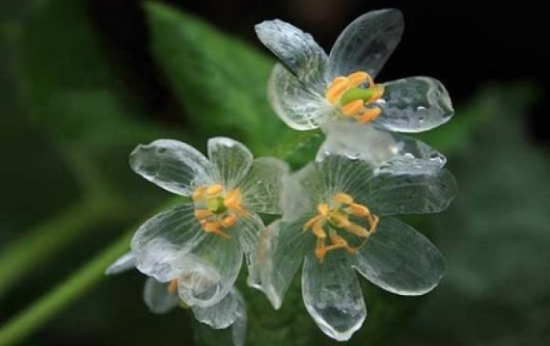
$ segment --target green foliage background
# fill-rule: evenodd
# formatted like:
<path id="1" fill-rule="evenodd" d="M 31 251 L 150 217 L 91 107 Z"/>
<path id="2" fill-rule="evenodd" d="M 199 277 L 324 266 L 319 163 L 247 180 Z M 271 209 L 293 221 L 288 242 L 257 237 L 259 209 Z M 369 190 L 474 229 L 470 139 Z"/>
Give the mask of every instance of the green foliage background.
<path id="1" fill-rule="evenodd" d="M 0 301 L 0 345 L 22 344 L 27 345 L 230 345 L 228 331 L 214 331 L 193 321 L 190 312 L 182 310 L 159 316 L 149 314 L 141 299 L 143 275 L 132 273 L 106 279 L 102 272 L 111 261 L 126 251 L 131 232 L 142 221 L 174 199 L 129 171 L 126 155 L 138 144 L 161 138 L 181 139 L 203 149 L 206 137 L 223 134 L 243 141 L 258 155 L 273 155 L 284 158 L 297 168 L 311 158 L 322 137 L 318 132 L 298 133 L 283 126 L 266 101 L 266 82 L 274 61 L 256 49 L 193 16 L 155 2 L 144 3 L 151 53 L 165 84 L 178 103 L 169 116 L 155 114 L 127 79 L 128 71 L 114 60 L 115 52 L 105 44 L 97 27 L 91 22 L 86 1 L 46 0 L 30 2 L 6 2 L 0 8 L 2 23 L 0 41 L 0 145 L 3 153 L 0 168 Z M 474 93 L 469 104 L 457 105 L 457 115 L 449 124 L 419 137 L 446 154 L 460 185 L 460 194 L 453 206 L 443 214 L 408 220 L 433 239 L 448 259 L 448 274 L 436 292 L 422 298 L 406 298 L 388 294 L 363 281 L 369 315 L 364 327 L 351 339 L 351 345 L 541 345 L 550 335 L 545 318 L 550 312 L 548 209 L 550 189 L 544 182 L 550 171 L 547 154 L 527 141 L 522 117 L 537 93 L 533 86 L 492 86 Z M 318 331 L 302 305 L 298 279 L 293 285 L 280 312 L 272 310 L 264 296 L 244 286 L 244 274 L 239 283 L 248 303 L 249 324 L 248 345 L 335 345 Z"/>

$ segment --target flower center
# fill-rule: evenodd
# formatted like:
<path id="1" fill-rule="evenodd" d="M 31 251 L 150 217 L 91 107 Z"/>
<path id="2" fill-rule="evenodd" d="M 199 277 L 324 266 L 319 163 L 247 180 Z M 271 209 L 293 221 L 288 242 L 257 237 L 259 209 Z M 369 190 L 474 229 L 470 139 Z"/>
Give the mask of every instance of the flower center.
<path id="1" fill-rule="evenodd" d="M 246 210 L 241 206 L 242 196 L 239 189 L 234 189 L 225 193 L 223 186 L 220 184 L 215 184 L 208 186 L 200 186 L 196 188 L 191 197 L 195 203 L 195 217 L 201 225 L 204 231 L 228 239 L 232 237 L 224 231 L 235 225 L 238 220 L 238 216 L 243 216 L 247 214 Z"/>
<path id="2" fill-rule="evenodd" d="M 374 104 L 384 95 L 384 87 L 380 84 L 375 84 L 373 78 L 367 73 L 362 71 L 358 71 L 345 76 L 337 76 L 328 87 L 325 93 L 325 97 L 329 103 L 340 108 L 346 118 L 352 118 L 361 123 L 367 123 L 376 119 L 381 113 L 381 108 Z"/>
<path id="3" fill-rule="evenodd" d="M 333 196 L 331 205 L 323 203 L 317 206 L 318 214 L 306 222 L 303 227 L 304 231 L 312 230 L 317 239 L 315 254 L 320 263 L 322 263 L 328 252 L 339 249 L 344 249 L 350 254 L 355 254 L 366 242 L 371 234 L 375 233 L 379 218 L 371 213 L 367 207 L 363 205 L 355 203 L 351 196 L 343 193 L 339 193 Z M 339 230 L 348 232 L 350 234 L 363 239 L 359 246 L 353 247 L 348 244 L 348 241 L 338 234 Z M 350 216 L 366 219 L 370 229 L 368 229 L 350 221 Z M 327 231 L 330 245 L 326 245 L 327 239 Z"/>

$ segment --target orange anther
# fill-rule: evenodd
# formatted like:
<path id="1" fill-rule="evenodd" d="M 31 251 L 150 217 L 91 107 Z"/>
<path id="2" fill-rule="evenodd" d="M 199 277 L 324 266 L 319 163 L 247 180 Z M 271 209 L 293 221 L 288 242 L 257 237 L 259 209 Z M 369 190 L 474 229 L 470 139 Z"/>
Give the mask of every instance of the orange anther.
<path id="1" fill-rule="evenodd" d="M 323 223 L 325 223 L 321 220 L 320 220 L 313 224 L 313 225 L 312 229 L 314 234 L 320 239 L 322 239 L 326 238 L 326 234 L 324 230 L 323 229 Z"/>
<path id="2" fill-rule="evenodd" d="M 372 79 L 368 73 L 360 71 L 359 71 L 348 75 L 347 77 L 349 81 L 350 85 L 350 88 L 354 88 L 368 81 L 369 81 L 369 84 L 372 84 Z"/>
<path id="3" fill-rule="evenodd" d="M 337 193 L 333 198 L 333 200 L 341 204 L 347 204 L 345 205 L 352 204 L 354 200 L 353 199 L 350 195 L 343 193 Z"/>
<path id="4" fill-rule="evenodd" d="M 318 238 L 317 241 L 315 250 L 315 254 L 320 263 L 322 264 L 327 253 L 326 247 L 324 239 Z"/>
<path id="5" fill-rule="evenodd" d="M 227 208 L 232 209 L 239 209 L 242 201 L 242 196 L 239 189 L 234 189 L 227 193 L 224 200 L 224 204 Z"/>
<path id="6" fill-rule="evenodd" d="M 235 215 L 228 215 L 230 216 L 226 216 L 221 222 L 221 225 L 225 228 L 229 228 L 233 226 L 237 223 L 238 219 Z"/>
<path id="7" fill-rule="evenodd" d="M 220 229 L 223 226 L 218 222 L 207 222 L 203 224 L 203 229 L 205 232 L 220 236 L 227 239 L 230 239 L 231 237 L 230 235 L 224 232 Z"/>
<path id="8" fill-rule="evenodd" d="M 353 116 L 361 112 L 364 108 L 364 101 L 360 99 L 348 103 L 344 106 L 342 107 L 342 111 L 345 115 L 349 116 Z"/>
<path id="9" fill-rule="evenodd" d="M 206 187 L 202 186 L 200 186 L 195 189 L 192 195 L 192 199 L 195 201 L 198 201 L 204 199 L 206 190 Z"/>
<path id="10" fill-rule="evenodd" d="M 211 211 L 204 209 L 196 209 L 194 212 L 195 218 L 200 221 L 208 218 L 213 215 L 214 215 Z"/>
<path id="11" fill-rule="evenodd" d="M 382 112 L 380 108 L 376 107 L 374 108 L 368 109 L 363 113 L 360 115 L 356 117 L 356 120 L 361 123 L 367 123 L 372 121 L 376 119 L 381 113 Z"/>
<path id="12" fill-rule="evenodd" d="M 350 223 L 349 225 L 345 226 L 345 229 L 349 232 L 359 237 L 364 238 L 365 238 L 369 236 L 369 233 L 365 228 L 358 225 L 354 223 Z"/>
<path id="13" fill-rule="evenodd" d="M 349 82 L 348 78 L 340 76 L 334 79 L 327 89 L 325 94 L 325 98 L 332 104 L 336 104 L 340 99 L 345 92 L 349 89 L 350 82 Z"/>
<path id="14" fill-rule="evenodd" d="M 370 211 L 367 207 L 360 204 L 355 203 L 351 203 L 347 208 L 350 214 L 360 217 L 365 217 L 369 215 L 370 215 Z"/>
<path id="15" fill-rule="evenodd" d="M 210 198 L 211 197 L 215 196 L 219 194 L 223 191 L 223 186 L 219 184 L 215 184 L 206 188 L 206 196 L 207 194 Z"/>
<path id="16" fill-rule="evenodd" d="M 325 217 L 328 216 L 330 209 L 328 205 L 329 204 L 319 204 L 317 207 L 317 209 L 320 215 L 325 216 Z"/>
<path id="17" fill-rule="evenodd" d="M 167 287 L 167 291 L 169 294 L 173 294 L 177 291 L 178 287 L 178 280 L 176 279 L 172 279 L 174 280 L 171 280 Z"/>
<path id="18" fill-rule="evenodd" d="M 322 215 L 316 215 L 316 216 L 312 218 L 305 223 L 303 227 L 303 231 L 306 231 L 312 228 L 315 223 L 319 221 L 324 219 L 324 216 Z"/>

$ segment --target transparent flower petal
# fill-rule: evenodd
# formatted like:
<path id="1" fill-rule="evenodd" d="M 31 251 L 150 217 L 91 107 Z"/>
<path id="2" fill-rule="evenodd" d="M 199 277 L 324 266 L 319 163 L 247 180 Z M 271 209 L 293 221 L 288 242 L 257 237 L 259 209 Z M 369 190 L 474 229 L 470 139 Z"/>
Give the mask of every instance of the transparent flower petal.
<path id="1" fill-rule="evenodd" d="M 354 267 L 368 280 L 374 284 L 392 293 L 411 296 L 425 294 L 437 286 L 445 270 L 445 260 L 437 248 L 424 236 L 408 225 L 395 218 L 381 218 L 376 232 L 362 249 L 354 257 Z"/>
<path id="2" fill-rule="evenodd" d="M 200 307 L 196 306 L 192 308 L 195 317 L 199 322 L 204 323 L 215 329 L 225 329 L 241 320 L 246 321 L 246 306 L 244 300 L 239 292 L 233 288 L 221 301 L 214 305 L 207 307 Z"/>
<path id="3" fill-rule="evenodd" d="M 438 170 L 442 169 L 446 162 L 446 157 L 431 147 L 421 141 L 411 137 L 398 134 L 391 134 L 394 141 L 393 151 L 396 153 L 392 157 L 377 168 L 377 174 L 389 174 L 396 175 L 407 174 L 411 175 L 422 174 L 436 174 Z"/>
<path id="4" fill-rule="evenodd" d="M 333 113 L 338 112 L 334 107 L 327 102 L 325 98 L 318 93 L 305 86 L 293 75 L 280 64 L 276 64 L 271 74 L 268 84 L 268 98 L 276 114 L 291 128 L 302 131 L 318 128 L 322 123 L 328 120 Z"/>
<path id="5" fill-rule="evenodd" d="M 315 213 L 317 204 L 324 198 L 324 188 L 322 177 L 315 164 L 311 163 L 300 170 L 288 176 L 283 179 L 283 192 L 281 198 L 282 217 L 285 222 L 293 222 L 301 218 L 308 213 Z"/>
<path id="6" fill-rule="evenodd" d="M 370 126 L 349 121 L 334 121 L 323 128 L 327 136 L 320 148 L 316 157 L 316 161 L 323 161 L 327 156 L 334 155 L 338 155 L 347 157 L 351 159 L 358 159 L 369 162 L 374 166 L 379 166 L 388 161 L 397 153 L 397 147 L 396 142 L 391 134 L 387 132 L 374 129 Z"/>
<path id="7" fill-rule="evenodd" d="M 385 63 L 400 41 L 404 28 L 403 16 L 399 10 L 393 9 L 385 9 L 366 13 L 355 20 L 340 34 L 331 51 L 329 57 L 329 61 L 328 74 L 331 80 L 338 76 L 344 76 L 357 71 L 366 71 L 374 78 L 382 68 Z"/>
<path id="8" fill-rule="evenodd" d="M 370 126 L 346 121 L 333 122 L 324 128 L 327 135 L 325 142 L 321 146 L 316 156 L 316 161 L 323 161 L 327 156 L 334 155 L 346 156 L 351 159 L 363 160 L 376 167 L 376 174 L 420 174 L 433 173 L 442 168 L 446 162 L 446 158 L 434 149 L 422 142 L 411 137 L 377 130 Z"/>
<path id="9" fill-rule="evenodd" d="M 211 165 L 203 154 L 187 144 L 178 141 L 162 139 L 163 140 L 157 140 L 147 145 L 138 145 L 134 151 L 130 154 L 130 164 L 132 169 L 146 179 L 167 190 L 174 193 L 186 196 L 191 195 L 196 185 L 202 185 L 210 182 L 209 176 L 209 172 Z"/>
<path id="10" fill-rule="evenodd" d="M 303 232 L 302 226 L 309 219 L 304 219 L 291 223 L 287 223 L 277 220 L 262 231 L 256 252 L 255 261 L 247 281 L 250 286 L 258 289 L 264 292 L 275 309 L 280 309 L 284 296 L 294 276 L 307 253 L 314 251 L 315 243 L 313 234 Z"/>
<path id="11" fill-rule="evenodd" d="M 145 285 L 143 295 L 144 300 L 147 306 L 152 313 L 161 314 L 168 312 L 179 304 L 179 296 L 175 293 L 170 294 L 167 289 L 168 285 L 165 283 L 161 283 L 157 281 L 153 278 L 148 278 Z"/>
<path id="12" fill-rule="evenodd" d="M 355 159 L 339 155 L 329 155 L 324 157 L 322 161 L 316 162 L 316 168 L 322 178 L 324 195 L 322 201 L 330 200 L 336 193 L 346 193 L 357 199 L 368 194 L 369 182 L 375 175 L 375 166 L 368 162 L 363 160 Z"/>
<path id="13" fill-rule="evenodd" d="M 214 166 L 214 176 L 217 183 L 221 183 L 227 190 L 232 190 L 244 177 L 248 172 L 252 164 L 253 156 L 249 149 L 241 143 L 232 139 L 224 137 L 216 137 L 208 140 L 208 155 L 210 160 Z"/>
<path id="14" fill-rule="evenodd" d="M 452 174 L 446 168 L 433 173 L 409 175 L 405 174 L 401 175 L 381 174 L 370 180 L 369 185 L 370 191 L 363 195 L 358 195 L 358 200 L 366 205 L 377 215 L 412 214 L 434 213 L 444 211 L 457 194 L 457 189 L 456 182 Z"/>
<path id="15" fill-rule="evenodd" d="M 176 277 L 180 269 L 178 258 L 193 250 L 206 236 L 194 215 L 194 207 L 193 203 L 186 203 L 186 204 L 175 206 L 154 216 L 139 227 L 134 236 L 131 242 L 131 248 L 136 260 L 136 267 L 143 273 L 156 279 L 161 282 L 167 282 Z"/>
<path id="16" fill-rule="evenodd" d="M 256 213 L 250 213 L 245 217 L 241 217 L 232 230 L 232 232 L 238 235 L 246 260 L 247 268 L 250 274 L 255 261 L 256 249 L 258 244 L 258 240 L 262 231 L 265 227 L 265 226 L 261 218 Z"/>
<path id="17" fill-rule="evenodd" d="M 134 255 L 130 252 L 125 254 L 119 258 L 112 264 L 106 269 L 105 274 L 108 275 L 112 275 L 121 273 L 135 268 L 136 261 Z"/>
<path id="18" fill-rule="evenodd" d="M 453 116 L 454 112 L 448 92 L 440 82 L 432 78 L 426 77 L 411 77 L 383 84 L 385 88 L 383 99 L 377 103 L 382 109 L 382 114 L 373 122 L 373 126 L 383 128 L 391 131 L 412 133 L 426 131 L 441 125 L 449 120 Z"/>
<path id="19" fill-rule="evenodd" d="M 324 263 L 320 264 L 314 255 L 307 256 L 303 266 L 302 283 L 302 293 L 305 305 L 308 311 L 322 331 L 330 337 L 339 341 L 345 341 L 350 339 L 353 333 L 361 327 L 366 317 L 367 313 L 360 286 L 351 264 L 349 255 L 343 251 L 334 251 L 328 255 Z"/>
<path id="20" fill-rule="evenodd" d="M 283 177 L 288 174 L 289 168 L 287 163 L 281 160 L 269 157 L 265 157 L 254 160 L 252 167 L 241 186 L 241 190 L 243 195 L 243 204 L 247 210 L 251 210 L 259 213 L 276 214 L 281 214 L 281 209 L 280 204 L 283 185 Z"/>
<path id="21" fill-rule="evenodd" d="M 207 307 L 216 304 L 228 294 L 232 287 L 239 273 L 241 267 L 243 256 L 243 251 L 236 235 L 230 239 L 226 239 L 216 235 L 208 234 L 202 242 L 194 250 L 192 254 L 188 254 L 179 260 L 179 264 L 180 270 L 178 278 L 178 290 L 180 298 L 189 306 Z"/>
<path id="22" fill-rule="evenodd" d="M 255 26 L 256 33 L 261 42 L 278 57 L 285 67 L 303 83 L 312 89 L 318 92 L 324 92 L 325 84 L 324 77 L 327 64 L 327 56 L 323 49 L 318 45 L 310 34 L 305 33 L 292 25 L 277 19 L 263 22 Z"/>

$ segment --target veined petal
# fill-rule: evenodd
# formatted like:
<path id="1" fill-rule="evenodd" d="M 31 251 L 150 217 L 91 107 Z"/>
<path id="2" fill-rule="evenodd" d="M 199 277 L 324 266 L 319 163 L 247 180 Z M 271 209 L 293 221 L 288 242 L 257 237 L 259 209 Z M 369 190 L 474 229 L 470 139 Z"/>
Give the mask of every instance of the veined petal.
<path id="1" fill-rule="evenodd" d="M 209 307 L 221 301 L 230 291 L 237 277 L 241 267 L 243 255 L 243 251 L 237 236 L 227 239 L 214 235 L 208 234 L 202 242 L 195 249 L 192 254 L 188 254 L 184 257 L 180 259 L 180 270 L 178 278 L 178 290 L 180 298 L 189 306 Z"/>
<path id="2" fill-rule="evenodd" d="M 369 185 L 369 192 L 363 195 L 359 195 L 358 200 L 366 204 L 376 215 L 413 214 L 433 213 L 440 212 L 446 209 L 457 194 L 457 189 L 456 182 L 452 174 L 446 168 L 432 173 L 411 175 L 407 174 L 399 175 L 385 174 L 381 174 L 370 180 Z"/>
<path id="3" fill-rule="evenodd" d="M 315 214 L 317 204 L 321 202 L 325 195 L 325 188 L 322 176 L 319 172 L 315 164 L 311 163 L 300 170 L 284 178 L 283 183 L 284 187 L 281 199 L 282 216 L 284 221 L 290 223 L 302 218 L 306 215 L 311 213 Z"/>
<path id="4" fill-rule="evenodd" d="M 196 306 L 192 307 L 195 317 L 199 322 L 204 323 L 215 329 L 224 329 L 236 323 L 240 320 L 246 321 L 246 306 L 244 300 L 239 292 L 233 288 L 221 301 L 214 305 L 209 307 L 200 307 Z"/>
<path id="5" fill-rule="evenodd" d="M 238 234 L 238 239 L 241 243 L 241 247 L 245 255 L 247 267 L 249 272 L 251 271 L 255 261 L 256 250 L 259 238 L 261 233 L 265 227 L 264 223 L 258 215 L 254 213 L 250 213 L 247 215 L 239 218 L 238 222 L 232 229 L 232 233 Z"/>
<path id="6" fill-rule="evenodd" d="M 206 184 L 210 182 L 209 173 L 211 165 L 203 154 L 187 144 L 178 141 L 162 139 L 163 140 L 157 140 L 147 145 L 138 145 L 134 151 L 130 154 L 130 164 L 132 169 L 146 179 L 167 190 L 174 193 L 186 196 L 190 196 L 196 185 Z"/>
<path id="7" fill-rule="evenodd" d="M 411 137 L 377 130 L 370 126 L 347 121 L 337 121 L 325 126 L 327 136 L 325 141 L 320 148 L 315 160 L 322 161 L 328 156 L 335 155 L 345 156 L 351 159 L 359 159 L 373 165 L 376 174 L 386 173 L 395 175 L 402 174 L 420 174 L 433 173 L 442 168 L 446 162 L 446 158 L 434 149 L 422 142 Z"/>
<path id="8" fill-rule="evenodd" d="M 367 313 L 360 286 L 351 264 L 349 255 L 341 251 L 336 251 L 329 254 L 324 263 L 320 264 L 314 255 L 307 256 L 304 264 L 302 276 L 302 293 L 305 305 L 308 311 L 322 331 L 330 337 L 339 341 L 345 341 L 350 339 L 353 333 L 361 327 L 366 317 Z"/>
<path id="9" fill-rule="evenodd" d="M 394 140 L 394 151 L 396 153 L 392 157 L 377 168 L 377 174 L 389 174 L 396 175 L 407 174 L 411 175 L 424 174 L 435 174 L 446 164 L 446 157 L 428 145 L 412 137 L 398 134 L 391 134 Z"/>
<path id="10" fill-rule="evenodd" d="M 289 168 L 287 163 L 281 160 L 269 157 L 255 159 L 247 176 L 245 177 L 241 188 L 243 196 L 243 205 L 249 210 L 261 213 L 274 214 L 281 214 L 281 209 L 280 205 L 281 199 L 281 195 L 283 187 L 283 177 L 288 174 Z"/>
<path id="11" fill-rule="evenodd" d="M 108 275 L 112 275 L 121 273 L 135 268 L 136 261 L 134 255 L 130 252 L 125 254 L 119 258 L 112 264 L 106 269 L 105 274 Z"/>
<path id="12" fill-rule="evenodd" d="M 438 249 L 424 236 L 408 225 L 396 219 L 387 217 L 381 218 L 376 232 L 371 237 L 365 246 L 354 256 L 354 267 L 368 280 L 374 284 L 390 292 L 402 295 L 419 295 L 427 293 L 437 286 L 445 270 L 445 261 Z"/>
<path id="13" fill-rule="evenodd" d="M 446 89 L 440 82 L 432 78 L 426 77 L 411 77 L 383 84 L 385 89 L 383 99 L 377 103 L 382 108 L 382 113 L 373 123 L 374 126 L 397 132 L 408 132 L 412 133 L 426 131 L 441 125 L 449 120 L 454 113 L 450 98 Z"/>
<path id="14" fill-rule="evenodd" d="M 224 137 L 216 137 L 208 140 L 208 156 L 214 167 L 214 175 L 216 182 L 220 183 L 228 190 L 233 189 L 243 178 L 248 172 L 252 164 L 253 156 L 249 149 L 241 143 L 232 139 Z"/>
<path id="15" fill-rule="evenodd" d="M 281 222 L 279 219 L 267 227 L 261 234 L 255 257 L 255 262 L 249 274 L 248 282 L 249 286 L 256 288 L 264 292 L 275 309 L 280 309 L 284 296 L 295 274 L 307 253 L 309 252 L 313 253 L 315 246 L 315 242 L 314 238 L 311 234 L 303 232 L 302 226 L 308 219 L 304 219 L 290 223 Z"/>
<path id="16" fill-rule="evenodd" d="M 268 84 L 268 98 L 276 114 L 290 127 L 297 130 L 309 130 L 317 128 L 324 122 L 330 118 L 331 114 L 338 111 L 330 104 L 326 100 L 321 94 L 309 88 L 300 82 L 299 80 L 280 64 L 276 64 L 271 74 Z"/>
<path id="17" fill-rule="evenodd" d="M 330 80 L 338 76 L 345 76 L 351 73 L 359 71 L 367 71 L 372 77 L 376 76 L 398 44 L 401 38 L 404 28 L 403 16 L 399 10 L 393 9 L 386 9 L 366 13 L 355 20 L 340 34 L 330 53 L 329 62 L 328 73 Z"/>
<path id="18" fill-rule="evenodd" d="M 179 296 L 175 293 L 169 293 L 167 287 L 169 286 L 165 283 L 161 283 L 153 278 L 148 278 L 145 285 L 143 295 L 144 300 L 149 309 L 152 313 L 161 314 L 165 313 L 169 311 L 178 305 L 179 301 Z"/>
<path id="19" fill-rule="evenodd" d="M 374 166 L 379 166 L 388 161 L 397 153 L 397 145 L 395 140 L 391 134 L 387 132 L 374 129 L 370 126 L 350 121 L 343 120 L 330 122 L 323 129 L 327 135 L 316 156 L 316 161 L 323 161 L 327 156 L 334 155 L 338 155 L 347 157 L 351 159 L 358 159 L 369 162 Z"/>
<path id="20" fill-rule="evenodd" d="M 331 199 L 336 193 L 345 193 L 350 195 L 354 198 L 358 198 L 367 194 L 370 180 L 374 178 L 375 174 L 375 166 L 371 163 L 363 160 L 355 159 L 339 155 L 327 155 L 322 161 L 316 162 L 316 166 L 317 170 L 322 177 L 324 188 L 324 201 Z"/>
<path id="21" fill-rule="evenodd" d="M 284 66 L 302 82 L 310 88 L 318 92 L 324 92 L 324 77 L 328 59 L 323 49 L 318 45 L 310 34 L 305 33 L 292 25 L 277 19 L 263 22 L 255 26 L 256 33 L 261 42 L 280 59 Z"/>
<path id="22" fill-rule="evenodd" d="M 178 259 L 194 249 L 206 236 L 194 215 L 194 207 L 193 203 L 187 203 L 185 204 L 173 207 L 156 215 L 141 225 L 134 235 L 131 244 L 132 252 L 136 259 L 136 267 L 143 273 L 156 279 L 161 282 L 167 282 L 176 277 L 180 269 Z"/>

